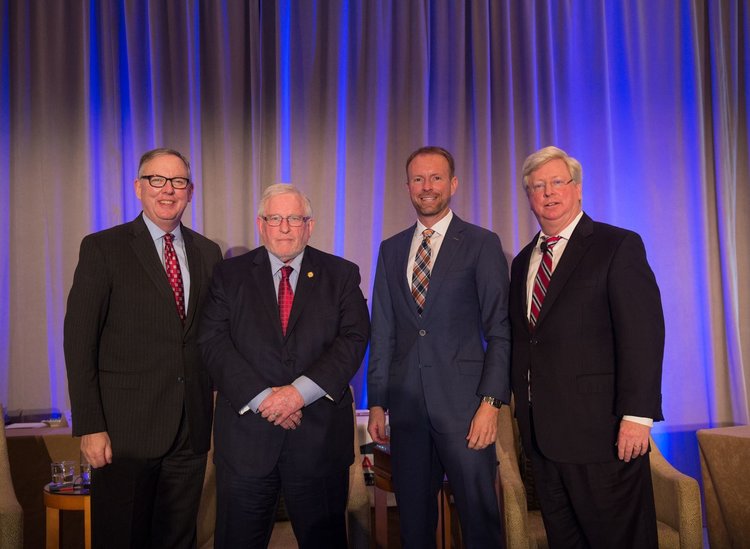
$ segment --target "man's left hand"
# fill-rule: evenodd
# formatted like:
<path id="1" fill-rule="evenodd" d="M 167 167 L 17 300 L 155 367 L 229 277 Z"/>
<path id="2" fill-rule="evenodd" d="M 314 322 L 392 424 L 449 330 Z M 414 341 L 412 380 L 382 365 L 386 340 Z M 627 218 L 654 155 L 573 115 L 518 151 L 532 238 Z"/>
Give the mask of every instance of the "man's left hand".
<path id="1" fill-rule="evenodd" d="M 648 451 L 649 441 L 650 427 L 639 423 L 623 419 L 621 422 L 617 440 L 618 454 L 619 459 L 628 462 L 632 459 L 643 455 Z"/>
<path id="2" fill-rule="evenodd" d="M 304 401 L 298 390 L 291 385 L 280 387 L 274 387 L 272 393 L 263 400 L 258 409 L 259 413 L 270 422 L 277 426 L 286 423 L 290 416 L 301 409 L 304 405 Z"/>
<path id="3" fill-rule="evenodd" d="M 470 430 L 466 438 L 469 449 L 481 450 L 496 442 L 497 422 L 499 409 L 487 403 L 482 402 L 476 412 L 471 422 Z"/>

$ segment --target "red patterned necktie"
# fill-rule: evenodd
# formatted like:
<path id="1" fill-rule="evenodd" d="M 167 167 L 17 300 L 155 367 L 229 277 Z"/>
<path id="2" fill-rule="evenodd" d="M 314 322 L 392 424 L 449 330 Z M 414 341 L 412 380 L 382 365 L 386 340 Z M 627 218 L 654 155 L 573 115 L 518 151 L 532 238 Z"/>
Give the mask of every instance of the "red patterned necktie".
<path id="1" fill-rule="evenodd" d="M 294 296 L 290 283 L 289 278 L 294 268 L 287 266 L 281 267 L 281 279 L 278 291 L 278 303 L 281 322 L 282 333 L 285 337 Z"/>
<path id="2" fill-rule="evenodd" d="M 183 282 L 178 259 L 173 244 L 174 235 L 168 233 L 164 235 L 164 256 L 166 271 L 170 285 L 173 290 L 177 311 L 180 318 L 184 323 L 185 317 L 185 306 Z"/>
<path id="3" fill-rule="evenodd" d="M 425 229 L 422 233 L 423 237 L 422 241 L 417 251 L 412 276 L 412 285 L 411 292 L 417 306 L 418 316 L 422 314 L 424 307 L 431 271 L 430 272 L 431 254 L 430 237 L 434 234 L 434 230 L 430 229 Z"/>
<path id="4" fill-rule="evenodd" d="M 553 248 L 561 237 L 556 236 L 545 239 L 541 244 L 542 258 L 535 278 L 529 320 L 530 328 L 533 330 L 536 325 L 542 305 L 547 292 L 552 273 L 553 253 Z"/>

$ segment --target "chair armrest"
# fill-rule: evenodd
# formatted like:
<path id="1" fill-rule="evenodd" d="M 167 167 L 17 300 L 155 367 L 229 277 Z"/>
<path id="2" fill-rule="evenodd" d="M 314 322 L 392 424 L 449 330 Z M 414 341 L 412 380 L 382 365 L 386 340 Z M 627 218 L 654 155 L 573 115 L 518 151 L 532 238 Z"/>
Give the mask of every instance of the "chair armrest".
<path id="1" fill-rule="evenodd" d="M 371 513 L 369 492 L 364 480 L 364 472 L 361 463 L 361 456 L 357 456 L 357 462 L 350 467 L 350 474 L 349 497 L 347 505 L 347 520 L 349 547 L 353 549 L 369 549 L 369 541 L 371 529 Z"/>
<path id="2" fill-rule="evenodd" d="M 702 547 L 703 533 L 699 485 L 695 479 L 678 471 L 663 456 L 652 439 L 651 446 L 650 461 L 657 520 L 668 525 L 679 533 L 681 547 Z"/>
<path id="3" fill-rule="evenodd" d="M 506 545 L 513 548 L 524 548 L 529 547 L 529 529 L 526 490 L 520 475 L 513 422 L 510 407 L 504 405 L 500 411 L 498 419 L 498 429 L 496 445 L 496 454 L 498 462 L 498 495 L 505 525 Z"/>

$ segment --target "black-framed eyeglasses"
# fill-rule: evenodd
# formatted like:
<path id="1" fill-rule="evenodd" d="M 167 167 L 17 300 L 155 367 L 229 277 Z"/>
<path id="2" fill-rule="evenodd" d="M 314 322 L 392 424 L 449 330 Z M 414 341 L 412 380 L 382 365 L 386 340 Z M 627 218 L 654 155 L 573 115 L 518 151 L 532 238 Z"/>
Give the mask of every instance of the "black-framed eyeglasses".
<path id="1" fill-rule="evenodd" d="M 543 181 L 535 181 L 528 185 L 529 190 L 534 193 L 538 193 L 543 192 L 546 188 L 548 183 L 552 186 L 553 189 L 559 189 L 575 180 L 572 178 L 566 181 L 561 179 L 554 179 L 548 182 Z"/>
<path id="2" fill-rule="evenodd" d="M 163 188 L 167 182 L 171 183 L 173 189 L 180 190 L 187 188 L 190 183 L 190 178 L 180 177 L 169 178 L 159 175 L 141 175 L 139 179 L 146 179 L 153 188 Z"/>
<path id="3" fill-rule="evenodd" d="M 300 227 L 312 218 L 308 216 L 291 215 L 286 217 L 279 215 L 270 215 L 268 216 L 260 216 L 268 225 L 273 227 L 277 227 L 281 225 L 282 221 L 286 220 L 290 227 Z"/>

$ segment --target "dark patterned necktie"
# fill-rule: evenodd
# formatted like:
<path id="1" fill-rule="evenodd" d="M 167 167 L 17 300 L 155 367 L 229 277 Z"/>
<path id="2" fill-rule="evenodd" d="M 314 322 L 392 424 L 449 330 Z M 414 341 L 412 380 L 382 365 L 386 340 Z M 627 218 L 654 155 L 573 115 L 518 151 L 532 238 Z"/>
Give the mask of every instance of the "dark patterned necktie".
<path id="1" fill-rule="evenodd" d="M 281 267 L 281 279 L 278 291 L 278 299 L 279 313 L 281 321 L 282 333 L 285 337 L 289 318 L 293 302 L 294 295 L 290 283 L 289 278 L 294 268 L 288 266 Z"/>
<path id="2" fill-rule="evenodd" d="M 542 258 L 535 278 L 529 319 L 529 325 L 533 329 L 536 325 L 543 302 L 545 298 L 551 277 L 553 260 L 553 248 L 561 237 L 556 236 L 545 239 L 541 244 Z"/>
<path id="3" fill-rule="evenodd" d="M 163 236 L 164 242 L 164 258 L 166 271 L 170 285 L 172 288 L 178 314 L 183 323 L 186 315 L 185 310 L 184 288 L 178 259 L 173 244 L 174 235 L 168 233 Z"/>
<path id="4" fill-rule="evenodd" d="M 422 233 L 423 237 L 422 241 L 417 251 L 412 276 L 412 285 L 411 292 L 417 306 L 417 311 L 420 317 L 423 311 L 430 277 L 431 249 L 430 238 L 435 232 L 431 229 L 425 229 Z"/>

